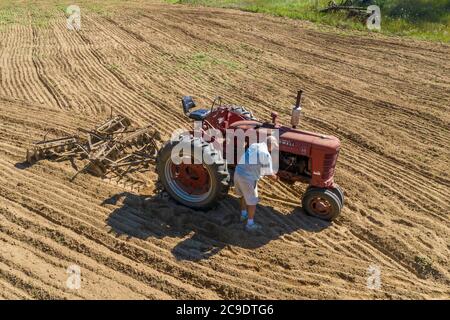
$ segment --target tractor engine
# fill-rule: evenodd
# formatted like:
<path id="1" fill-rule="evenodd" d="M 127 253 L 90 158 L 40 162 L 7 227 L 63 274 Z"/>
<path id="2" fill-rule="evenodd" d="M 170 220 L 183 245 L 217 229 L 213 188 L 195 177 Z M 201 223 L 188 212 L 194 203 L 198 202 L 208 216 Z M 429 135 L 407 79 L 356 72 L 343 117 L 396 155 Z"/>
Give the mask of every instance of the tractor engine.
<path id="1" fill-rule="evenodd" d="M 308 157 L 303 156 L 295 155 L 285 152 L 280 152 L 279 157 L 279 170 L 285 171 L 294 176 L 304 176 L 306 180 L 306 178 L 311 178 L 311 173 L 308 169 L 308 165 L 309 161 Z"/>

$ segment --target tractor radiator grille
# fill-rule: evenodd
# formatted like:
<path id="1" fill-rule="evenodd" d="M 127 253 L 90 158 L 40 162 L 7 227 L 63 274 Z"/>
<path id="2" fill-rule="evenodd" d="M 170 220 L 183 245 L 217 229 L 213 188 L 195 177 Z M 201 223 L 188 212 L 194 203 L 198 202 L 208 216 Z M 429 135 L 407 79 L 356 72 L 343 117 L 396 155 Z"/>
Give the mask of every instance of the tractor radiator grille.
<path id="1" fill-rule="evenodd" d="M 338 153 L 334 153 L 336 154 L 326 154 L 324 158 L 323 171 L 322 177 L 323 179 L 327 179 L 331 178 L 334 174 Z"/>

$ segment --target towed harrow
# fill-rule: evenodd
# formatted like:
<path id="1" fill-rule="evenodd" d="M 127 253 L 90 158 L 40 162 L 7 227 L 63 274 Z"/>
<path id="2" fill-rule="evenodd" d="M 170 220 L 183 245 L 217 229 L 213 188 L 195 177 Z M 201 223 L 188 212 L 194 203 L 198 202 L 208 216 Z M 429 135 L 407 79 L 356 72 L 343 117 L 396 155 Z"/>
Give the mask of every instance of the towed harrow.
<path id="1" fill-rule="evenodd" d="M 42 159 L 57 161 L 70 161 L 77 169 L 76 174 L 70 180 L 74 180 L 78 174 L 86 172 L 110 180 L 116 180 L 119 184 L 135 186 L 141 187 L 146 183 L 134 181 L 127 174 L 146 169 L 156 162 L 156 158 L 161 142 L 160 134 L 150 126 L 139 128 L 132 127 L 130 120 L 124 116 L 118 115 L 109 119 L 92 130 L 78 129 L 86 137 L 69 136 L 56 139 L 39 141 L 35 143 L 27 151 L 26 160 L 30 165 Z M 81 160 L 84 164 L 80 170 L 76 167 L 75 160 Z"/>

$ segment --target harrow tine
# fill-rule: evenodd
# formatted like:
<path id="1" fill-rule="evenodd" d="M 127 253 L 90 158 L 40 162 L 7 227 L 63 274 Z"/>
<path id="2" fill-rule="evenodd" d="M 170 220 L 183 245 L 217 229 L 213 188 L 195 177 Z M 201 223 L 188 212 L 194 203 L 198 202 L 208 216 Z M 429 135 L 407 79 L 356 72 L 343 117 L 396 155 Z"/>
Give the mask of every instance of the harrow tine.
<path id="1" fill-rule="evenodd" d="M 72 176 L 69 181 L 72 182 L 74 181 L 77 176 L 81 173 L 86 171 L 88 167 L 88 165 L 89 167 L 91 163 L 88 163 L 88 164 L 84 166 L 81 170 L 79 170 L 75 173 L 76 174 Z"/>
<path id="2" fill-rule="evenodd" d="M 26 159 L 28 163 L 32 164 L 42 159 L 55 157 L 66 149 L 69 150 L 73 149 L 77 141 L 76 137 L 71 136 L 57 139 L 47 140 L 40 141 L 33 144 L 31 149 L 27 149 Z M 45 139 L 47 135 L 46 133 Z"/>

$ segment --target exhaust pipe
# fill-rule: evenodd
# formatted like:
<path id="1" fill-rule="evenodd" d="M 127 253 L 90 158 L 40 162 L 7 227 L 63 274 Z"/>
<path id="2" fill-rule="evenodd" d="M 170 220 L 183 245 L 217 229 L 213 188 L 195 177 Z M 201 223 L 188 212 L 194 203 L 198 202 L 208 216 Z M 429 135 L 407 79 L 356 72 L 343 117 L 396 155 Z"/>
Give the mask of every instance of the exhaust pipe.
<path id="1" fill-rule="evenodd" d="M 299 124 L 301 113 L 302 108 L 301 107 L 301 98 L 303 91 L 301 90 L 299 90 L 297 94 L 296 104 L 295 105 L 292 110 L 291 118 L 291 122 L 292 128 L 294 128 L 295 129 Z"/>

